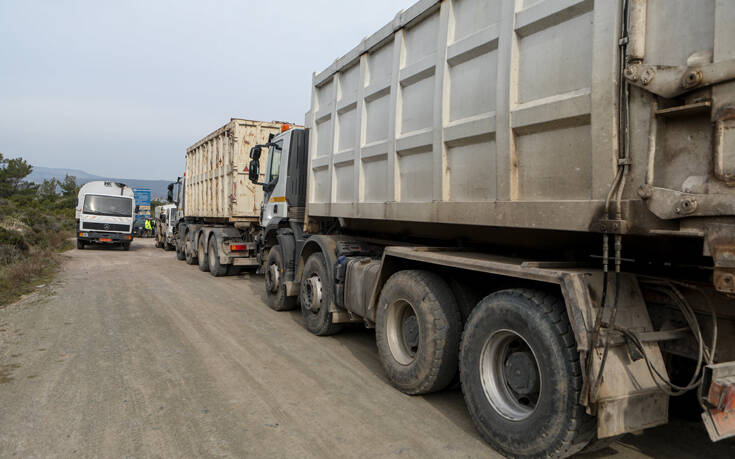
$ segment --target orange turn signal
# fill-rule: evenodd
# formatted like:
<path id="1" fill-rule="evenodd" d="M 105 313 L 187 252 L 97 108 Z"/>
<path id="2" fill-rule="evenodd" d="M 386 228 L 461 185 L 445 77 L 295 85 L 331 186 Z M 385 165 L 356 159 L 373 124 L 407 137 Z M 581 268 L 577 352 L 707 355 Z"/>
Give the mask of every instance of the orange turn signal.
<path id="1" fill-rule="evenodd" d="M 281 133 L 285 132 L 291 129 L 291 126 L 288 124 L 282 124 L 281 129 Z"/>

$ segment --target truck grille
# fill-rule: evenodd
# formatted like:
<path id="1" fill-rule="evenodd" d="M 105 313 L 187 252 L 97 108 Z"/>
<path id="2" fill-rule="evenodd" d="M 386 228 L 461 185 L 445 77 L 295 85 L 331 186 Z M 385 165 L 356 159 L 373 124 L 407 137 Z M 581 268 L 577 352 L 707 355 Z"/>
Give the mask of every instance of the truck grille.
<path id="1" fill-rule="evenodd" d="M 103 223 L 85 222 L 83 225 L 83 229 L 93 230 L 112 231 L 116 231 L 127 232 L 131 230 L 129 225 L 116 224 L 108 223 Z"/>

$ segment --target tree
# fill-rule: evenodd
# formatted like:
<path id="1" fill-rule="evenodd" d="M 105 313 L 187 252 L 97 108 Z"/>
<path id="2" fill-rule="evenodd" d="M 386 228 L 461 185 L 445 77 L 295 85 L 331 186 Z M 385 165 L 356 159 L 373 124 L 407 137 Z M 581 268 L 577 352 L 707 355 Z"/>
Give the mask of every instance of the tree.
<path id="1" fill-rule="evenodd" d="M 75 176 L 71 176 L 67 174 L 63 181 L 59 182 L 59 185 L 62 191 L 62 195 L 66 197 L 77 197 L 80 187 L 77 185 Z"/>
<path id="2" fill-rule="evenodd" d="M 6 159 L 0 152 L 0 197 L 7 198 L 16 195 L 26 196 L 34 194 L 38 190 L 38 185 L 22 180 L 32 172 L 32 166 L 20 157 L 12 159 Z"/>
<path id="3" fill-rule="evenodd" d="M 57 190 L 59 183 L 55 178 L 49 179 L 44 179 L 43 183 L 39 186 L 38 193 L 40 199 L 48 201 L 54 200 L 57 196 Z"/>

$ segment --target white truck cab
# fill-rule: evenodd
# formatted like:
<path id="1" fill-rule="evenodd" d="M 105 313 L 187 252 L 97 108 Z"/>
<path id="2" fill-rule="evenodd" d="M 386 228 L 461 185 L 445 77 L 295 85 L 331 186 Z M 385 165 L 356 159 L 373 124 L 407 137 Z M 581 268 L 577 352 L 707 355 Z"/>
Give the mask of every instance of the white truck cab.
<path id="1" fill-rule="evenodd" d="M 156 223 L 156 248 L 163 248 L 166 250 L 173 250 L 175 241 L 174 238 L 174 232 L 173 230 L 177 220 L 177 206 L 174 204 L 166 204 L 168 205 L 159 206 L 154 209 L 154 216 Z"/>
<path id="2" fill-rule="evenodd" d="M 306 179 L 305 174 L 307 158 L 306 146 L 308 142 L 308 135 L 306 130 L 299 127 L 286 129 L 281 133 L 272 137 L 267 144 L 255 146 L 251 152 L 251 162 L 249 166 L 250 179 L 256 183 L 259 176 L 258 166 L 260 156 L 267 147 L 267 160 L 263 186 L 264 193 L 260 224 L 264 229 L 281 221 L 293 217 L 297 214 L 303 219 Z"/>
<path id="3" fill-rule="evenodd" d="M 94 181 L 85 184 L 80 189 L 77 202 L 75 216 L 77 224 L 77 248 L 82 249 L 88 244 L 96 243 L 109 244 L 118 244 L 125 250 L 129 250 L 133 238 L 132 233 L 132 228 L 136 212 L 136 206 L 132 188 L 121 183 L 105 181 Z"/>

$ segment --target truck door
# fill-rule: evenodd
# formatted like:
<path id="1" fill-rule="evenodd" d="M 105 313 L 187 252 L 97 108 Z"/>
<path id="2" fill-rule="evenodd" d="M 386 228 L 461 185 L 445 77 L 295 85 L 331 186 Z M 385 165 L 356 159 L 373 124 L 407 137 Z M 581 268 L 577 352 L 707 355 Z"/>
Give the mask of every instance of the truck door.
<path id="1" fill-rule="evenodd" d="M 272 142 L 268 152 L 268 160 L 265 177 L 263 211 L 261 225 L 265 227 L 269 224 L 272 219 L 277 217 L 284 218 L 288 215 L 286 196 L 287 166 L 288 162 L 288 147 L 290 144 L 290 132 L 284 134 Z"/>

